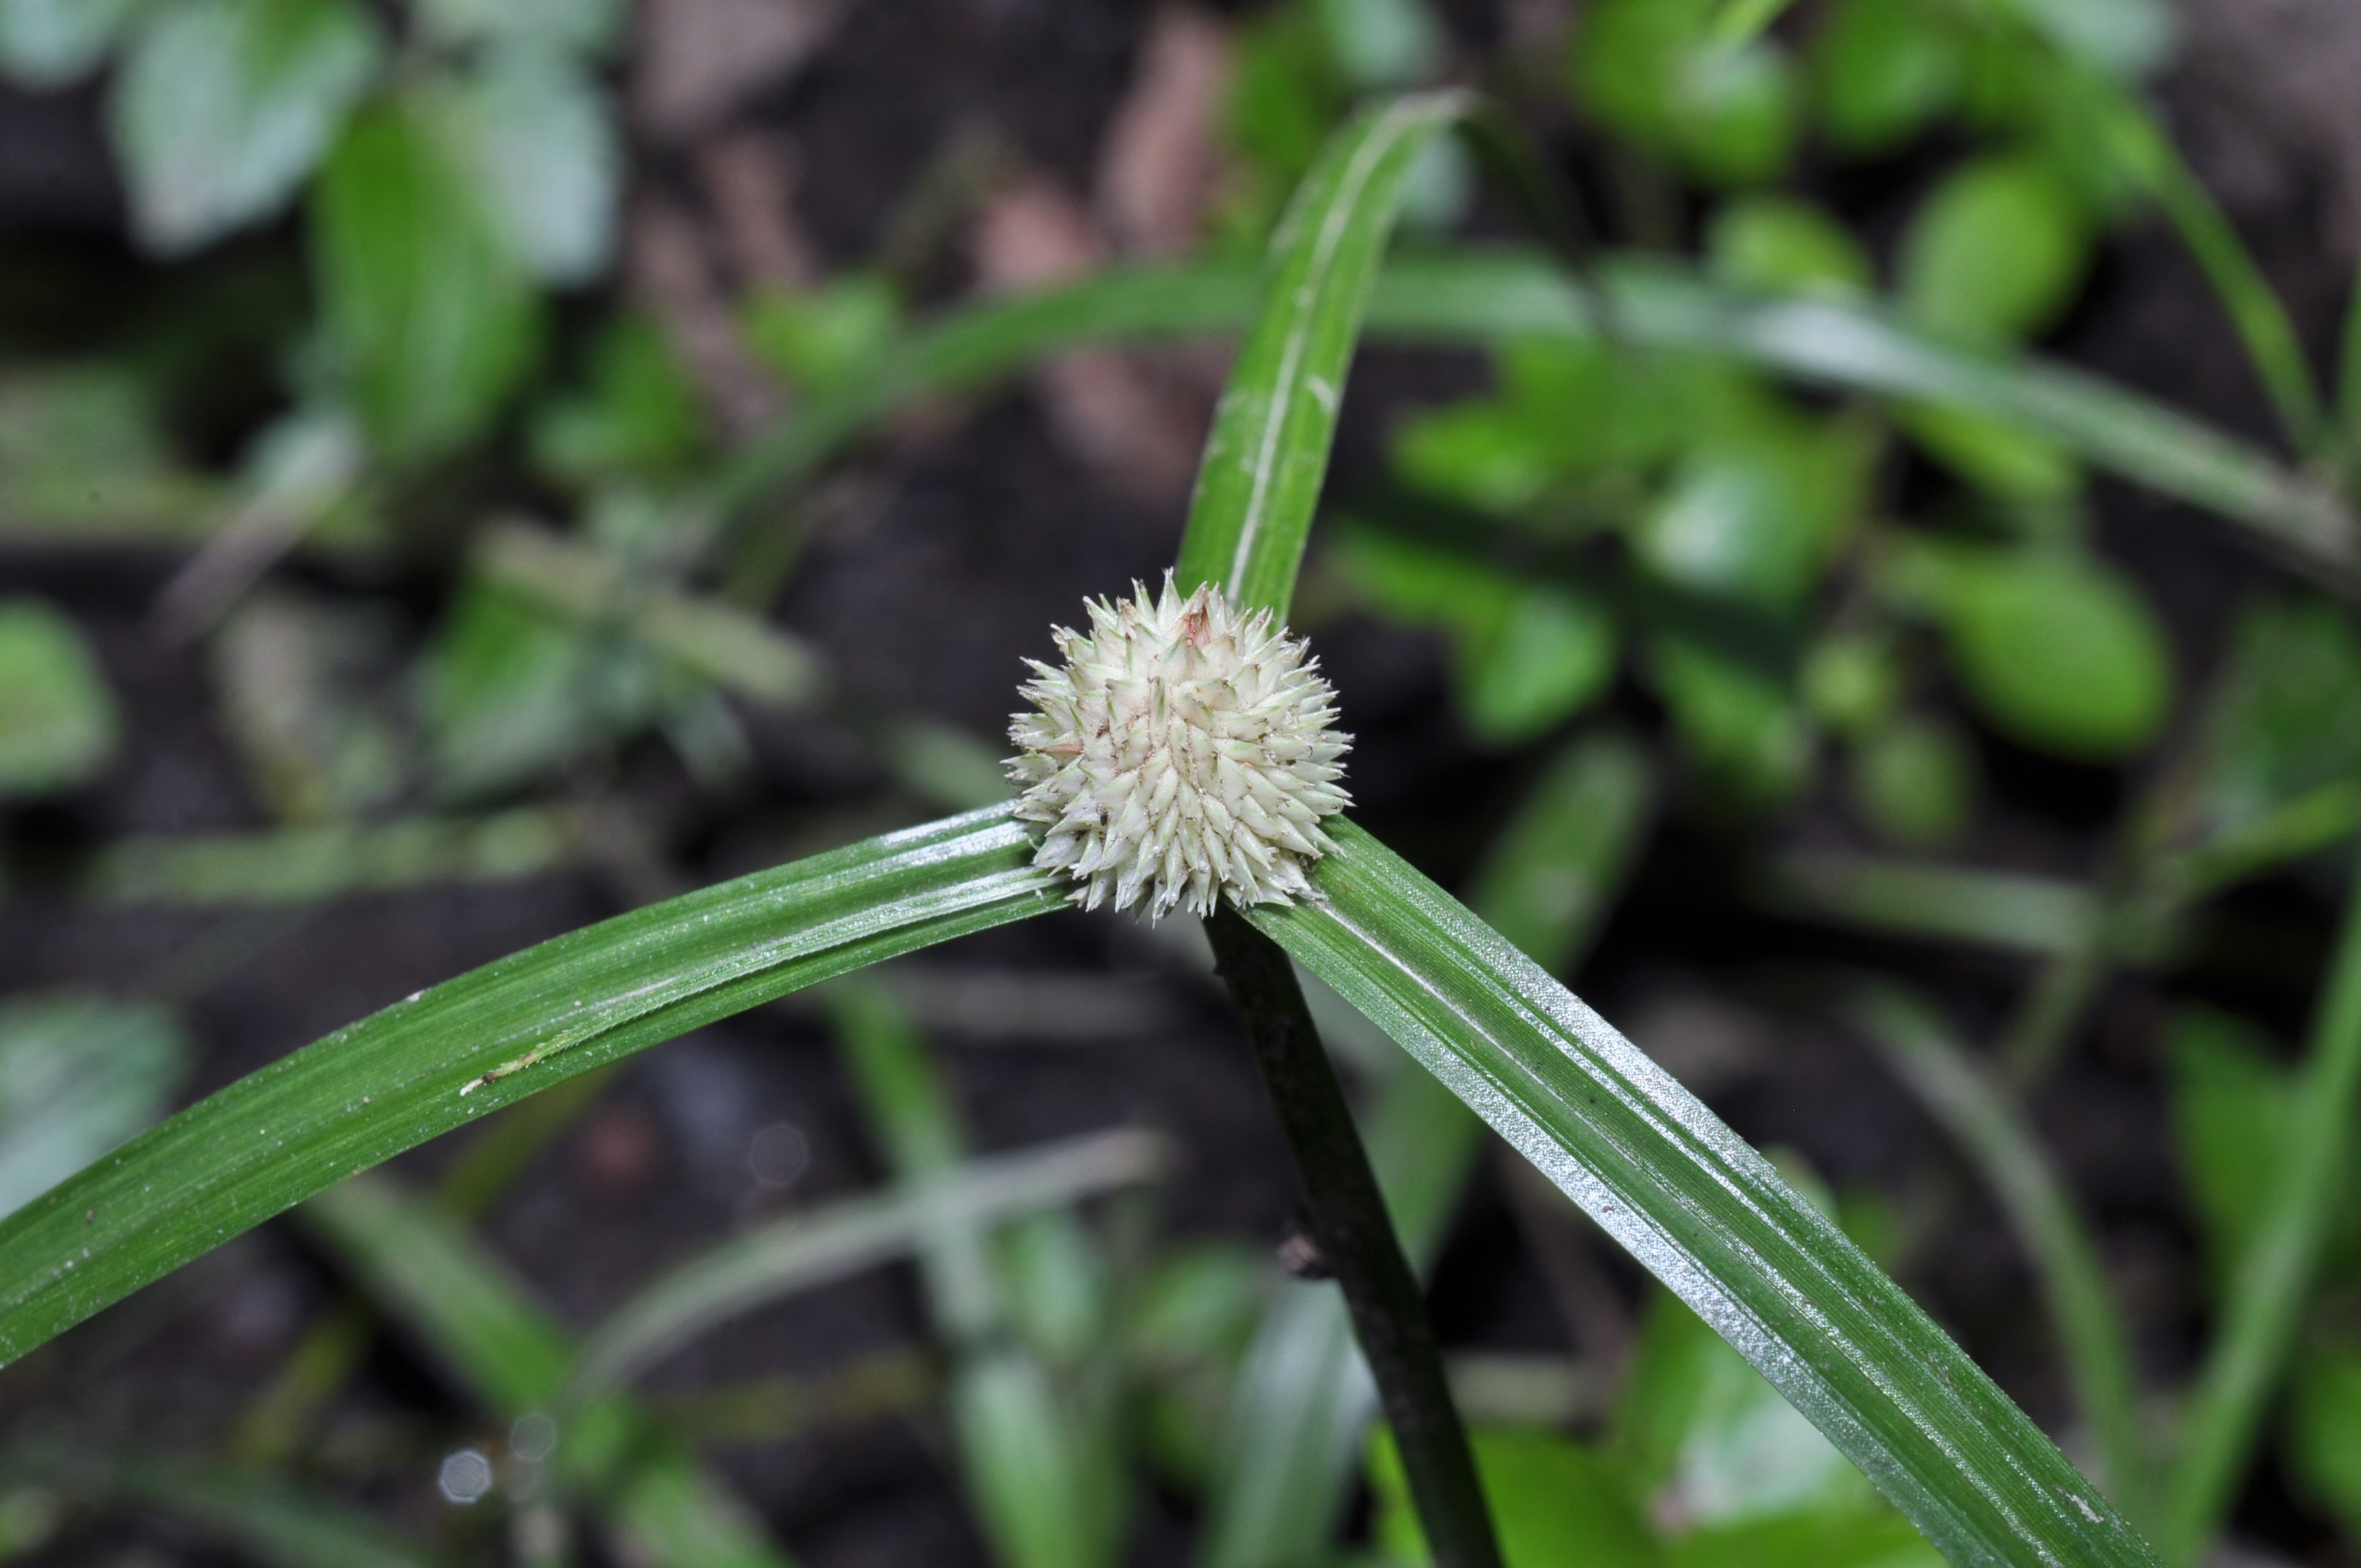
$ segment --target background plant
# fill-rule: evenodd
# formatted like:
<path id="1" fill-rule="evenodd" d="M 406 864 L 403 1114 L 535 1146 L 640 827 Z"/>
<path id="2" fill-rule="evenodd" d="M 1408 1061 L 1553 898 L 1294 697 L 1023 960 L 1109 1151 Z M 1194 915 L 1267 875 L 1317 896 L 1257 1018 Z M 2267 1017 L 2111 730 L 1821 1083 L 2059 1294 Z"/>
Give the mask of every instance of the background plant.
<path id="1" fill-rule="evenodd" d="M 1371 302 L 1376 334 L 1491 345 L 1493 391 L 1424 413 L 1380 412 L 1391 450 L 1347 473 L 1299 619 L 1350 633 L 1355 607 L 1442 632 L 1453 702 L 1499 809 L 1406 839 L 1471 871 L 1470 903 L 1533 957 L 1563 973 L 1635 862 L 1650 819 L 1751 843 L 1746 896 L 1813 921 L 2031 953 L 2046 965 L 2001 1036 L 2016 1087 L 2053 1073 L 2109 974 L 2165 965 L 2202 995 L 2224 942 L 2206 900 L 2336 844 L 2354 820 L 2341 713 L 2353 640 L 2344 611 L 2279 587 L 2242 621 L 2224 667 L 2167 648 L 2144 591 L 2090 532 L 2092 470 L 2194 503 L 2334 581 L 2343 564 L 2333 417 L 2234 237 L 2128 95 L 2161 51 L 2144 7 L 2093 32 L 2046 9 L 1811 7 L 1750 38 L 1711 11 L 1604 6 L 1554 55 L 1504 53 L 1501 85 L 1546 125 L 1571 84 L 1582 173 L 1611 244 L 1698 245 L 1708 277 L 1616 252 L 1594 259 L 1589 294 L 1543 261 L 1405 254 Z M 744 340 L 796 411 L 752 443 L 668 331 L 633 311 L 564 323 L 536 294 L 566 225 L 500 234 L 522 206 L 467 193 L 504 104 L 534 193 L 596 192 L 599 116 L 593 31 L 499 28 L 467 9 L 226 6 L 137 9 L 75 49 L 122 51 L 106 90 L 142 235 L 170 249 L 302 202 L 307 288 L 284 239 L 168 331 L 118 333 L 113 356 L 11 373 L 6 521 L 21 536 L 210 535 L 156 607 L 166 635 L 203 632 L 224 720 L 277 831 L 205 839 L 133 837 L 28 869 L 38 897 L 276 907 L 456 877 L 486 883 L 587 862 L 633 902 L 678 880 L 681 825 L 647 817 L 648 735 L 722 811 L 762 796 L 763 715 L 787 710 L 843 725 L 892 798 L 804 832 L 832 840 L 995 795 L 990 751 L 861 696 L 812 649 L 752 613 L 847 497 L 826 475 L 901 409 L 1092 341 L 1228 330 L 1254 309 L 1254 257 L 1283 198 L 1357 93 L 1424 80 L 1466 49 L 1414 6 L 1303 5 L 1251 23 L 1230 66 L 1231 168 L 1207 221 L 1210 261 L 905 324 L 924 266 L 896 254 L 744 301 Z M 1119 1207 L 1095 1233 L 1060 1215 L 928 1257 L 927 1294 L 949 1364 L 859 1366 L 805 1409 L 944 1407 L 965 1437 L 955 1470 L 993 1548 L 1010 1562 L 1108 1561 L 1139 1522 L 1119 1460 L 1126 1440 L 1204 1504 L 1207 1555 L 1244 1563 L 1318 1550 L 1335 1511 L 1267 1501 L 1345 1496 L 1368 1405 L 1330 1296 L 1290 1285 L 1256 1318 L 1263 1266 L 1222 1245 L 1164 1250 Z M 1635 1373 L 1602 1428 L 1610 1334 L 1536 1413 L 1605 1441 L 1477 1434 L 1510 1552 L 1546 1552 L 1552 1497 L 1641 1499 L 1600 1552 L 1758 1557 L 1780 1540 L 1858 1530 L 1865 1562 L 1907 1537 L 1741 1372 Z M 2286 1203 L 2224 1156 L 2294 1099 L 2249 1028 L 2166 1056 L 2209 1253 L 2234 1258 L 2277 1215 L 2276 1256 L 2320 1256 L 2323 1288 L 2297 1319 L 2224 1304 L 2211 1380 L 2176 1498 L 2225 1488 L 2289 1354 L 2317 1360 L 2289 1417 L 2286 1473 L 2331 1518 L 2339 1507 L 2341 1252 L 2318 1199 Z M 2072 374 L 1992 354 L 2060 320 L 2105 241 L 2156 211 L 2190 241 L 2306 469 Z M 575 1352 L 477 1249 L 399 1196 L 322 1205 L 321 1242 L 490 1411 L 533 1416 Z M 1993 760 L 2153 758 L 2092 887 L 1990 874 Z M 97 777 L 125 741 L 118 703 L 69 622 L 26 604 L 8 745 L 35 799 Z M 731 1518 L 682 1453 L 631 1484 L 554 1474 L 531 1424 L 475 1453 L 521 1526 L 549 1534 L 579 1511 L 668 1557 L 697 1554 L 686 1523 Z M 889 1004 L 830 1000 L 884 1168 L 917 1181 L 962 1157 L 956 1103 Z M 1473 1122 L 1423 1076 L 1376 1068 L 1365 1121 L 1413 1255 L 1432 1258 L 1480 1147 Z M 148 1462 L 27 1453 L 19 1497 L 28 1540 L 63 1500 L 120 1495 L 288 1554 L 289 1530 L 368 1527 L 262 1486 L 195 1516 L 203 1486 Z M 29 1018 L 26 1062 L 124 1060 L 124 1089 L 27 1089 L 27 1125 L 113 1095 L 86 1152 L 153 1113 L 184 1055 L 166 1021 L 77 1002 Z M 1882 311 L 1861 242 L 1781 181 L 1798 155 L 1874 164 L 1930 133 L 1904 225 L 1878 247 L 1894 303 Z M 348 1308 L 315 1321 L 241 1431 L 247 1458 L 282 1456 L 360 1364 L 370 1334 Z M 443 1212 L 480 1210 L 589 1100 L 533 1100 L 443 1177 Z M 301 77 L 258 126 L 170 118 L 164 47 L 175 59 Z M 229 353 L 264 361 L 258 389 L 196 446 L 250 453 L 231 479 L 191 468 L 189 416 L 157 419 Z M 1881 1258 L 1904 1270 L 1961 1212 L 1938 1183 L 1930 1199 L 1829 1201 Z M 1482 204 L 1473 162 L 1439 154 L 1408 173 L 1407 222 L 1436 236 Z M 2103 1313 L 2059 1310 L 2089 1430 L 2113 1431 Z M 2072 1203 L 2009 1201 L 2061 1301 L 2104 1299 L 2054 1239 Z M 1966 846 L 1953 864 L 1833 854 L 1797 826 L 1829 809 L 1912 853 Z M 15 7 L 4 33 L 18 70 L 78 70 L 47 8 Z M 2334 1117 L 2288 1145 L 2288 1193 L 2341 1191 Z M 254 148 L 203 160 L 220 190 L 141 180 L 137 163 L 210 136 Z M 269 932 L 264 915 L 142 988 L 187 995 Z M 1410 1550 L 1398 1471 L 1372 1453 L 1379 1550 Z M 423 641 L 378 566 L 389 551 L 432 572 Z M 408 1295 L 373 1257 L 425 1256 L 433 1237 L 454 1287 Z M 2301 1104 L 2334 1105 L 2341 1053 L 2331 1010 Z M 1923 1069 L 1905 1076 L 1974 1156 L 1977 1126 Z M 2220 1496 L 2153 1530 L 2178 1553 L 2212 1530 Z M 1084 993 L 1082 1017 L 1124 1017 L 1121 989 Z M 725 1432 L 730 1406 L 655 1415 Z M 413 224 L 401 202 L 483 219 Z M 768 1552 L 750 1520 L 723 1550 Z"/>

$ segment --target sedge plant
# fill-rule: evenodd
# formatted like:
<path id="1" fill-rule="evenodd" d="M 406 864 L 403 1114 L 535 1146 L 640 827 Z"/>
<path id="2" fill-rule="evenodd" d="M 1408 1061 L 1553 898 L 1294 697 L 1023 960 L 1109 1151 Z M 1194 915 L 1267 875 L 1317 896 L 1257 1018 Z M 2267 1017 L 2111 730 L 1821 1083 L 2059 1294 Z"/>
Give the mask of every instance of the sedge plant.
<path id="1" fill-rule="evenodd" d="M 1472 108 L 1462 94 L 1407 96 L 1366 111 L 1337 134 L 1298 191 L 1278 233 L 1206 452 L 1167 598 L 1131 612 L 1171 660 L 1037 682 L 1039 722 L 1021 721 L 1025 796 L 818 854 L 588 927 L 412 996 L 223 1090 L 107 1156 L 0 1223 L 0 1361 L 11 1361 L 223 1241 L 425 1140 L 729 1014 L 958 936 L 1098 901 L 1202 913 L 1297 1157 L 1319 1261 L 1342 1281 L 1430 1543 L 1450 1563 L 1495 1562 L 1489 1526 L 1409 1272 L 1293 978 L 1299 964 L 1366 1014 L 1723 1336 L 1956 1563 L 2152 1564 L 2158 1558 L 2111 1504 L 1893 1280 L 1703 1104 L 1511 943 L 1345 816 L 1324 686 L 1282 629 L 1327 464 L 1349 366 L 1412 162 Z M 1172 768 L 1100 817 L 1053 782 L 1098 739 L 1096 724 L 1128 715 Z M 1220 630 L 1228 635 L 1234 707 L 1188 690 Z M 2212 498 L 2266 528 L 2292 521 L 2271 492 Z M 1227 739 L 1257 752 L 1262 776 L 1200 788 L 1238 756 Z M 754 488 L 811 454 L 771 453 Z M 1924 362 L 1890 367 L 1895 377 L 1943 373 Z M 358 1184 L 348 1207 L 382 1201 Z"/>

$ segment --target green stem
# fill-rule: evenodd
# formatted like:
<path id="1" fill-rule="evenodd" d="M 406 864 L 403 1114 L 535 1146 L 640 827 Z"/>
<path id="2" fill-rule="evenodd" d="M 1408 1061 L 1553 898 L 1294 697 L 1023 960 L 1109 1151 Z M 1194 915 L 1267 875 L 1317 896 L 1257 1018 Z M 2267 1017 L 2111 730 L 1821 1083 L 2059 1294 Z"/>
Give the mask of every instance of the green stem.
<path id="1" fill-rule="evenodd" d="M 1236 1004 L 1287 1138 L 1302 1185 L 1310 1232 L 1321 1262 L 1340 1285 L 1397 1445 L 1438 1568 L 1499 1568 L 1499 1552 L 1462 1421 L 1452 1398 L 1420 1286 L 1403 1255 L 1332 1063 L 1322 1046 L 1290 963 L 1279 947 L 1225 905 L 1204 921 L 1220 973 Z"/>
<path id="2" fill-rule="evenodd" d="M 2169 1560 L 2195 1563 L 2217 1529 L 2246 1467 L 2268 1401 L 2275 1389 L 2309 1299 L 2324 1237 L 2350 1168 L 2346 1146 L 2361 1086 L 2361 875 L 2356 875 L 2337 951 L 2295 1098 L 2296 1110 L 2279 1157 L 2263 1224 L 2236 1273 L 2223 1320 L 2189 1400 L 2178 1460 L 2170 1475 L 2162 1542 Z"/>

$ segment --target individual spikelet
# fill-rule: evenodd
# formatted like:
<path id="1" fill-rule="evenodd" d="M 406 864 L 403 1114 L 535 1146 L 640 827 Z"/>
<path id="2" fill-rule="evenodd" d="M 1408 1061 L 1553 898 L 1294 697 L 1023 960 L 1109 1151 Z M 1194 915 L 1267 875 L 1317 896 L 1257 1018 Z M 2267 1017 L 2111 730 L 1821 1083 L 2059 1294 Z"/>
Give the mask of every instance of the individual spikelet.
<path id="1" fill-rule="evenodd" d="M 1212 584 L 1182 597 L 1168 571 L 1159 597 L 1135 582 L 1131 599 L 1085 601 L 1092 630 L 1055 630 L 1063 668 L 1027 660 L 1037 676 L 1019 689 L 1036 711 L 1014 715 L 1010 733 L 1020 752 L 1005 765 L 1022 793 L 1016 815 L 1043 830 L 1034 864 L 1068 874 L 1079 883 L 1071 897 L 1087 908 L 1144 906 L 1154 920 L 1180 906 L 1207 915 L 1224 894 L 1237 905 L 1316 899 L 1304 869 L 1334 846 L 1319 824 L 1349 804 L 1339 763 L 1351 738 L 1334 729 L 1334 694 L 1301 640 L 1290 639 L 1267 609 L 1242 616 Z"/>

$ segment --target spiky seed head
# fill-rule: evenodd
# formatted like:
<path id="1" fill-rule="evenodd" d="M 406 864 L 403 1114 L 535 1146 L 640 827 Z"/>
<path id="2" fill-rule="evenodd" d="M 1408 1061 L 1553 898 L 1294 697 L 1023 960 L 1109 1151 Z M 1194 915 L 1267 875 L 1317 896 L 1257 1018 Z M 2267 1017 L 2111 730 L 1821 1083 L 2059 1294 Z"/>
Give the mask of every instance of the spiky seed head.
<path id="1" fill-rule="evenodd" d="M 1238 905 L 1315 898 L 1304 868 L 1334 847 L 1320 823 L 1349 804 L 1339 764 L 1351 738 L 1334 729 L 1334 694 L 1301 640 L 1289 638 L 1267 609 L 1242 616 L 1212 584 L 1183 597 L 1168 572 L 1159 596 L 1135 582 L 1131 599 L 1086 601 L 1091 631 L 1055 629 L 1062 668 L 1027 660 L 1036 675 L 1019 690 L 1035 710 L 1014 715 L 1010 733 L 1020 752 L 1005 764 L 1021 795 L 1016 815 L 1041 829 L 1034 864 L 1068 874 L 1079 884 L 1071 896 L 1087 908 L 1144 906 L 1154 920 L 1180 906 L 1207 915 L 1224 894 Z"/>

